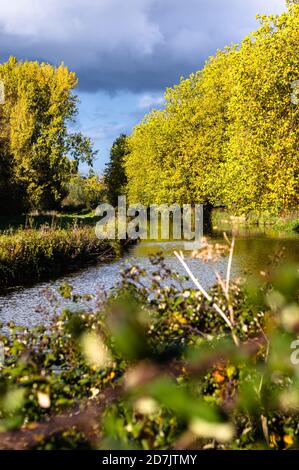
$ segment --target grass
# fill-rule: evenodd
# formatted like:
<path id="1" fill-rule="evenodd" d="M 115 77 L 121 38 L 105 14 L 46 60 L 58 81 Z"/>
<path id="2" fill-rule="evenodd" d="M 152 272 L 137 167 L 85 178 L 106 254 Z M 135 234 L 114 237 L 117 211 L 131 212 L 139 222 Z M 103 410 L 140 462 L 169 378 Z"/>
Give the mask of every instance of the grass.
<path id="1" fill-rule="evenodd" d="M 3 232 L 0 236 L 0 288 L 3 288 L 32 283 L 44 279 L 49 278 L 72 271 L 101 258 L 110 258 L 115 256 L 117 252 L 117 247 L 113 242 L 97 239 L 94 231 L 94 227 L 84 226 L 74 226 L 71 228 L 55 228 L 45 225 L 37 229 L 20 229 Z"/>
<path id="2" fill-rule="evenodd" d="M 54 211 L 43 214 L 25 214 L 13 216 L 0 216 L 0 231 L 5 231 L 9 229 L 15 230 L 25 228 L 38 228 L 46 224 L 53 228 L 70 228 L 77 222 L 81 225 L 94 226 L 97 219 L 93 211 L 87 210 L 89 211 L 83 211 L 79 213 L 76 212 L 72 213 L 59 213 Z"/>

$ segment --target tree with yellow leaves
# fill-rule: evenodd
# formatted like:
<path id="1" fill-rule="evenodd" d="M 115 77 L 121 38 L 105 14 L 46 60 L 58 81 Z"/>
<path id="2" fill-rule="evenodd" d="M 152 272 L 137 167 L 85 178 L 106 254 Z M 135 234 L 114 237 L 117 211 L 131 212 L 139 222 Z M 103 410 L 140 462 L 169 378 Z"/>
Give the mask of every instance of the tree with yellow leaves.
<path id="1" fill-rule="evenodd" d="M 0 78 L 5 86 L 5 102 L 0 107 L 0 164 L 1 168 L 0 185 L 0 199 L 2 212 L 8 209 L 15 210 L 14 200 L 22 202 L 17 206 L 25 208 L 48 209 L 57 207 L 64 196 L 65 183 L 71 175 L 77 173 L 78 161 L 84 161 L 91 165 L 94 155 L 90 140 L 80 134 L 68 134 L 68 122 L 73 119 L 77 111 L 77 97 L 72 93 L 77 83 L 76 75 L 71 72 L 62 64 L 58 67 L 54 67 L 50 64 L 34 62 L 19 62 L 12 56 L 6 63 L 0 64 Z"/>
<path id="2" fill-rule="evenodd" d="M 164 110 L 150 112 L 134 130 L 128 140 L 129 152 L 125 163 L 128 181 L 127 192 L 131 202 L 156 203 L 223 203 L 235 213 L 261 212 L 266 210 L 275 213 L 298 206 L 299 193 L 299 137 L 298 128 L 299 106 L 293 98 L 293 83 L 299 79 L 299 0 L 287 1 L 287 11 L 278 16 L 258 16 L 261 24 L 258 30 L 244 39 L 241 44 L 227 47 L 208 60 L 205 67 L 165 93 L 166 104 Z"/>

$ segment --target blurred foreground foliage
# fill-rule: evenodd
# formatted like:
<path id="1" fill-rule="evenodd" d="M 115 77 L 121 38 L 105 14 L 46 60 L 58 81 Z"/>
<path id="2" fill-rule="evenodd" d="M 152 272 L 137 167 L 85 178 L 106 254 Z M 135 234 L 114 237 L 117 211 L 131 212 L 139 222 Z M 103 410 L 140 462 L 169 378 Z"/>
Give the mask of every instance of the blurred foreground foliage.
<path id="1" fill-rule="evenodd" d="M 274 274 L 263 273 L 263 282 L 230 281 L 226 286 L 218 274 L 218 283 L 208 292 L 209 302 L 200 290 L 186 287 L 186 279 L 170 271 L 160 255 L 151 257 L 152 271 L 147 273 L 136 266 L 129 266 L 122 272 L 122 280 L 113 291 L 83 298 L 75 294 L 69 284 L 61 285 L 60 295 L 73 302 L 74 307 L 65 310 L 47 325 L 38 326 L 32 331 L 9 324 L 3 330 L 1 337 L 4 347 L 5 360 L 0 374 L 0 447 L 14 449 L 86 449 L 90 448 L 113 449 L 285 449 L 299 448 L 299 365 L 297 336 L 299 329 L 299 307 L 298 303 L 299 281 L 298 266 L 281 266 Z M 229 321 L 225 323 L 215 305 Z"/>

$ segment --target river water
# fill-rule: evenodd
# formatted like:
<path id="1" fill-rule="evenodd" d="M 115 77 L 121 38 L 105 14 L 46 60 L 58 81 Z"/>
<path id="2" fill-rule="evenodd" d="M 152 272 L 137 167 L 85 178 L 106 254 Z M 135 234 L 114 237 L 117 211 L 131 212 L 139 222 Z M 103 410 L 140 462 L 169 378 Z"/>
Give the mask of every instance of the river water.
<path id="1" fill-rule="evenodd" d="M 186 247 L 182 242 L 142 242 L 131 248 L 122 259 L 107 264 L 95 266 L 53 281 L 39 283 L 31 287 L 18 288 L 0 297 L 0 321 L 5 323 L 12 320 L 17 324 L 29 327 L 46 322 L 54 312 L 58 312 L 67 305 L 71 308 L 79 308 L 60 298 L 56 300 L 58 287 L 66 281 L 72 285 L 76 294 L 93 294 L 107 290 L 114 286 L 120 278 L 121 269 L 129 263 L 150 270 L 151 266 L 148 255 L 162 251 L 167 265 L 172 269 L 183 275 L 185 272 L 174 255 L 174 250 L 184 250 Z M 273 256 L 281 250 L 284 249 L 284 256 L 287 261 L 299 262 L 299 235 L 293 234 L 283 234 L 255 229 L 236 227 L 231 230 L 236 238 L 236 243 L 232 269 L 233 276 L 242 276 L 247 273 L 257 273 L 261 270 L 265 270 L 268 264 L 273 262 Z M 215 279 L 214 270 L 215 266 L 208 265 L 190 257 L 190 251 L 185 253 L 189 265 L 200 280 L 203 286 L 208 287 L 214 283 Z M 227 259 L 222 259 L 216 267 L 219 272 L 225 274 Z M 222 238 L 222 233 L 218 231 L 213 233 L 211 240 L 219 242 Z M 90 309 L 94 307 L 93 303 L 90 301 L 85 304 Z"/>

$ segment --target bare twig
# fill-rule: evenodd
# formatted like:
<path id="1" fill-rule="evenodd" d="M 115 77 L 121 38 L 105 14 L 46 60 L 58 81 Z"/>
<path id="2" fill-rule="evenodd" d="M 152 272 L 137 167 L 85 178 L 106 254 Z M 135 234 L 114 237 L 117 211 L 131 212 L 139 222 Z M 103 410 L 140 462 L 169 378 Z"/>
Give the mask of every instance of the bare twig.
<path id="1" fill-rule="evenodd" d="M 228 304 L 228 308 L 230 315 L 230 320 L 233 326 L 235 323 L 234 318 L 234 314 L 233 307 L 231 303 L 230 298 L 229 291 L 226 290 L 226 287 L 222 278 L 218 272 L 218 271 L 215 270 L 215 275 L 220 286 L 226 299 Z"/>
<path id="2" fill-rule="evenodd" d="M 269 447 L 269 433 L 267 419 L 264 415 L 261 415 L 260 420 L 261 418 L 261 423 L 263 434 L 265 438 L 267 444 Z"/>
<path id="3" fill-rule="evenodd" d="M 229 287 L 231 274 L 231 270 L 233 257 L 235 243 L 235 239 L 233 238 L 231 242 L 231 243 L 229 242 L 228 238 L 225 233 L 225 235 L 226 239 L 230 244 L 230 249 L 228 263 L 227 267 L 226 284 L 226 290 L 227 294 L 229 291 Z"/>
<path id="4" fill-rule="evenodd" d="M 258 321 L 257 323 L 261 331 L 266 343 L 267 347 L 266 346 L 265 363 L 269 362 L 268 361 L 268 359 L 270 347 L 270 342 L 264 331 Z M 262 386 L 263 386 L 264 374 L 262 374 L 258 390 L 258 394 L 260 395 L 261 394 Z"/>
<path id="5" fill-rule="evenodd" d="M 212 303 L 212 306 L 214 309 L 222 318 L 231 330 L 233 330 L 233 325 L 229 318 L 227 316 L 219 306 L 214 302 L 212 298 L 206 291 L 195 276 L 194 275 L 184 259 L 183 253 L 181 252 L 179 253 L 175 251 L 174 253 L 177 258 L 180 262 L 195 285 L 207 300 Z M 239 344 L 239 340 L 238 339 L 234 333 L 232 333 L 233 339 L 235 343 L 238 347 Z"/>

